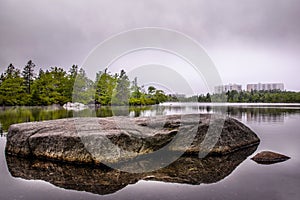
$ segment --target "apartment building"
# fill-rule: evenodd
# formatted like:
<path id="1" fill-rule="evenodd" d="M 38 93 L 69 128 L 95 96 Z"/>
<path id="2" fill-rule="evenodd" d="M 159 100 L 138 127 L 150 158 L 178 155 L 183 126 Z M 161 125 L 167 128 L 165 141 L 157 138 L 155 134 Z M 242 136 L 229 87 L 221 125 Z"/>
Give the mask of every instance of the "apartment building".
<path id="1" fill-rule="evenodd" d="M 257 84 L 247 84 L 247 91 L 263 91 L 278 90 L 283 91 L 284 89 L 284 84 L 282 83 L 259 83 Z"/>
<path id="2" fill-rule="evenodd" d="M 227 93 L 225 92 L 236 90 L 234 91 L 241 92 L 242 90 L 242 85 L 234 84 L 227 84 L 229 85 L 224 85 L 216 86 L 215 89 L 215 93 L 219 94 L 224 92 Z"/>

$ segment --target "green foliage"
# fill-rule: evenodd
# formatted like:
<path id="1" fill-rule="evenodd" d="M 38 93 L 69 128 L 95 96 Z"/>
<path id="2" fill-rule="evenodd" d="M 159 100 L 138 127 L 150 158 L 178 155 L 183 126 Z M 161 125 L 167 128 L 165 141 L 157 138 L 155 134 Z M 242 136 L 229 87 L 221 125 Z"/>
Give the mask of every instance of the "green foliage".
<path id="1" fill-rule="evenodd" d="M 94 99 L 95 90 L 94 86 L 94 82 L 87 77 L 85 71 L 82 69 L 80 69 L 77 74 L 76 77 L 73 87 L 73 91 L 72 95 L 73 99 L 72 98 L 73 102 L 81 102 L 79 103 L 87 104 L 93 101 Z M 72 90 L 72 88 L 69 88 L 69 90 Z"/>
<path id="2" fill-rule="evenodd" d="M 121 72 L 117 79 L 116 84 L 115 90 L 113 91 L 113 95 L 112 104 L 115 105 L 128 105 L 129 101 L 130 91 L 130 83 L 129 79 L 124 70 L 121 70 Z"/>
<path id="3" fill-rule="evenodd" d="M 34 77 L 33 69 L 35 66 L 33 62 L 29 60 L 22 73 L 22 78 L 19 70 L 15 68 L 12 64 L 9 65 L 5 72 L 0 75 L 0 105 L 7 105 L 11 106 L 18 105 L 41 105 L 45 106 L 47 105 L 58 104 L 62 105 L 72 101 L 72 97 L 79 102 L 81 102 L 86 104 L 93 100 L 94 88 L 94 82 L 87 78 L 83 69 L 78 69 L 78 65 L 73 65 L 69 71 L 69 74 L 61 68 L 57 67 L 52 67 L 48 70 L 44 71 L 40 69 L 38 76 Z M 73 93 L 73 88 L 74 90 L 74 96 Z"/>
<path id="4" fill-rule="evenodd" d="M 22 77 L 20 75 L 20 70 L 16 69 L 12 64 L 10 64 L 5 72 L 1 75 L 0 96 L 0 104 L 3 105 L 8 106 L 19 105 L 25 105 L 28 97 L 24 86 L 24 81 Z"/>
<path id="5" fill-rule="evenodd" d="M 232 91 L 222 94 L 213 94 L 199 95 L 186 98 L 179 98 L 175 96 L 167 95 L 162 91 L 153 86 L 149 86 L 146 93 L 143 86 L 139 87 L 137 77 L 131 83 L 124 69 L 118 74 L 111 75 L 106 69 L 102 72 L 98 72 L 96 78 L 95 82 L 89 79 L 83 69 L 79 69 L 77 65 L 73 65 L 69 70 L 68 73 L 63 69 L 59 67 L 52 67 L 48 70 L 44 71 L 40 69 L 38 76 L 34 77 L 34 72 L 35 64 L 30 60 L 23 69 L 22 73 L 11 64 L 7 68 L 0 76 L 0 105 L 4 106 L 27 105 L 40 105 L 45 106 L 47 105 L 58 104 L 62 105 L 68 102 L 78 102 L 86 104 L 93 103 L 99 104 L 103 106 L 108 105 L 128 105 L 139 106 L 156 104 L 167 101 L 173 101 L 224 102 L 244 102 L 255 103 L 259 102 L 266 103 L 300 103 L 300 92 L 282 91 L 253 91 L 249 92 L 245 91 L 240 92 Z"/>
<path id="6" fill-rule="evenodd" d="M 106 71 L 97 73 L 96 84 L 95 101 L 100 104 L 103 105 L 111 105 L 112 97 L 114 88 L 115 88 L 117 81 L 117 75 L 113 76 L 110 75 L 107 71 L 107 69 L 104 70 Z"/>
<path id="7" fill-rule="evenodd" d="M 228 102 L 237 102 L 262 103 L 300 103 L 300 93 L 298 92 L 284 91 L 272 90 L 274 91 L 254 91 L 248 92 L 244 91 L 239 93 L 235 91 L 231 91 L 226 93 Z"/>
<path id="8" fill-rule="evenodd" d="M 58 104 L 62 105 L 68 102 L 78 102 L 86 104 L 90 103 L 94 103 L 102 105 L 145 105 L 156 104 L 173 99 L 169 96 L 165 95 L 162 90 L 158 90 L 151 85 L 148 89 L 148 93 L 144 92 L 143 87 L 138 86 L 136 77 L 131 83 L 125 71 L 121 70 L 120 74 L 111 75 L 106 68 L 104 72 L 98 72 L 95 83 L 89 79 L 83 69 L 79 69 L 77 65 L 73 65 L 69 70 L 68 73 L 63 69 L 59 67 L 52 67 L 48 70 L 44 71 L 40 69 L 37 77 L 34 76 L 34 72 L 35 64 L 30 60 L 23 69 L 21 77 L 20 69 L 16 69 L 11 63 L 7 68 L 5 72 L 0 75 L 0 105 L 6 106 L 25 105 L 45 106 L 54 104 Z"/>
<path id="9" fill-rule="evenodd" d="M 21 106 L 19 107 L 15 107 L 3 108 L 0 113 L 0 123 L 2 124 L 3 130 L 7 131 L 10 125 L 13 124 L 26 122 L 37 121 L 48 120 L 65 118 L 72 117 L 73 115 L 72 111 L 68 111 L 63 109 L 54 109 L 49 106 L 50 107 L 30 107 L 26 106 L 26 107 Z"/>
<path id="10" fill-rule="evenodd" d="M 129 100 L 129 104 L 132 105 L 142 105 L 146 103 L 144 101 L 145 95 L 141 90 L 141 87 L 138 86 L 137 81 L 137 77 L 135 77 L 135 78 L 132 82 L 131 91 L 131 95 Z"/>
<path id="11" fill-rule="evenodd" d="M 198 101 L 199 102 L 211 102 L 211 96 L 208 92 L 206 95 L 201 94 L 201 95 L 189 97 L 184 99 L 180 99 L 180 101 L 196 102 Z"/>
<path id="12" fill-rule="evenodd" d="M 222 102 L 226 101 L 227 102 L 248 103 L 300 103 L 300 92 L 284 91 L 272 90 L 274 91 L 250 91 L 252 92 L 244 91 L 240 92 L 234 91 L 230 91 L 226 93 L 220 94 L 215 94 L 211 95 L 207 94 L 206 96 L 202 95 L 190 97 L 185 100 L 186 101 L 195 101 L 196 97 L 198 100 L 198 102 L 211 102 L 211 98 L 214 102 Z"/>
<path id="13" fill-rule="evenodd" d="M 27 94 L 30 94 L 31 92 L 31 86 L 33 81 L 34 75 L 34 70 L 35 64 L 30 60 L 24 68 L 22 72 L 22 75 L 24 79 L 24 86 L 25 84 Z"/>
<path id="14" fill-rule="evenodd" d="M 249 92 L 245 91 L 239 92 L 235 91 L 231 91 L 221 94 L 214 94 L 210 95 L 208 92 L 206 95 L 200 94 L 202 95 L 187 97 L 189 98 L 180 99 L 180 101 L 191 102 L 220 102 L 241 103 L 300 103 L 300 92 L 284 91 L 272 90 L 274 91 L 253 91 Z M 169 97 L 169 101 L 179 101 L 176 99 L 171 100 Z"/>

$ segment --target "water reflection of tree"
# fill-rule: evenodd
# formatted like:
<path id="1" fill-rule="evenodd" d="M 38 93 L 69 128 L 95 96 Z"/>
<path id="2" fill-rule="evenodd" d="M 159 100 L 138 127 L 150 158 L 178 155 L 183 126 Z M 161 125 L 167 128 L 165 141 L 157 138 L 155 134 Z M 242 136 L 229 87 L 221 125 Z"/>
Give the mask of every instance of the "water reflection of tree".
<path id="1" fill-rule="evenodd" d="M 175 114 L 182 114 L 186 112 L 203 113 L 212 113 L 225 114 L 240 119 L 244 119 L 248 121 L 265 122 L 283 122 L 285 117 L 289 115 L 300 114 L 300 108 L 285 107 L 287 108 L 279 107 L 273 107 L 229 106 L 224 109 L 224 106 L 213 106 L 209 105 L 193 106 L 186 106 L 184 105 L 162 106 L 157 105 L 151 106 L 102 106 L 96 109 L 87 109 L 79 111 L 68 111 L 59 107 L 5 107 L 0 109 L 0 121 L 3 131 L 7 131 L 11 124 L 36 121 L 49 120 L 72 117 L 74 116 L 79 117 L 89 117 L 94 116 L 99 117 L 122 116 L 129 116 L 133 117 L 158 115 Z"/>
<path id="2" fill-rule="evenodd" d="M 72 117 L 73 115 L 71 111 L 69 111 L 62 109 L 56 110 L 52 110 L 47 107 L 12 107 L 8 108 L 2 108 L 0 112 L 0 122 L 2 125 L 4 131 L 7 131 L 10 125 L 13 124 L 25 122 L 40 121 L 45 120 L 49 120 L 63 118 Z"/>
<path id="3" fill-rule="evenodd" d="M 145 112 L 144 114 L 145 111 L 155 112 L 156 115 L 162 115 L 164 110 L 165 109 L 159 106 L 102 106 L 96 109 L 96 116 L 98 117 L 102 117 L 121 116 L 126 116 L 137 117 L 144 116 Z"/>
<path id="4" fill-rule="evenodd" d="M 162 107 L 156 106 L 133 106 L 129 108 L 129 109 L 132 114 L 131 116 L 135 117 L 146 116 L 147 116 L 147 113 L 150 113 L 150 115 L 162 115 L 164 109 L 160 108 Z"/>
<path id="5" fill-rule="evenodd" d="M 107 106 L 101 106 L 101 107 L 96 109 L 96 116 L 99 117 L 108 117 L 113 115 L 111 107 Z"/>

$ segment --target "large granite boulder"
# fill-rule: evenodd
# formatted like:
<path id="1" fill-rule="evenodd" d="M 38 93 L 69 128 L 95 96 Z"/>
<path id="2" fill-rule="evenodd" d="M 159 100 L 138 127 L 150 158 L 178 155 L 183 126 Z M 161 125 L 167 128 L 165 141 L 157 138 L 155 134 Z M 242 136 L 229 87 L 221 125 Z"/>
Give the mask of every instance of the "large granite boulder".
<path id="1" fill-rule="evenodd" d="M 25 157 L 32 157 L 70 162 L 99 164 L 102 163 L 112 163 L 125 162 L 131 159 L 139 158 L 145 155 L 151 155 L 164 150 L 161 154 L 168 152 L 179 152 L 187 154 L 220 155 L 224 155 L 251 146 L 257 145 L 260 141 L 256 134 L 243 124 L 235 119 L 227 117 L 226 119 L 219 118 L 214 115 L 205 115 L 193 114 L 191 115 L 184 115 L 160 116 L 148 118 L 109 117 L 107 118 L 72 118 L 38 122 L 34 122 L 11 125 L 9 129 L 7 137 L 6 150 L 7 154 Z M 173 157 L 169 155 L 165 157 Z"/>

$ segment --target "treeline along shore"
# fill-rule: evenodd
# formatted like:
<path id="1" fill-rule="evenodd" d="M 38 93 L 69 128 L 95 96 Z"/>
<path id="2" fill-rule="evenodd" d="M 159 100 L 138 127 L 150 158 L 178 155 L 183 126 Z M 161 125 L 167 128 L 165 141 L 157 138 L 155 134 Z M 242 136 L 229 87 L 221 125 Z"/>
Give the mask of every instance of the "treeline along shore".
<path id="1" fill-rule="evenodd" d="M 56 104 L 62 105 L 68 102 L 76 101 L 84 104 L 95 103 L 101 105 L 149 105 L 156 104 L 167 101 L 174 101 L 173 97 L 164 93 L 164 91 L 157 89 L 153 86 L 146 88 L 138 85 L 136 77 L 131 82 L 123 69 L 119 73 L 111 74 L 107 69 L 100 71 L 96 74 L 96 80 L 90 80 L 87 76 L 84 70 L 76 65 L 74 65 L 67 71 L 59 67 L 52 67 L 46 70 L 40 69 L 37 75 L 34 72 L 36 65 L 30 60 L 25 66 L 22 71 L 10 64 L 0 77 L 0 105 L 5 106 L 14 106 L 18 105 L 33 106 L 44 106 Z"/>
<path id="2" fill-rule="evenodd" d="M 211 94 L 207 93 L 206 95 L 197 95 L 190 97 L 179 99 L 178 98 L 179 101 L 190 102 L 218 102 L 222 100 L 227 102 L 234 103 L 300 103 L 300 92 L 288 91 L 273 90 L 269 91 L 243 91 L 239 92 L 234 90 L 221 94 Z"/>
<path id="3" fill-rule="evenodd" d="M 31 60 L 21 69 L 17 68 L 11 63 L 0 76 L 0 106 L 44 106 L 56 104 L 62 105 L 68 102 L 77 101 L 85 104 L 112 105 L 151 105 L 169 101 L 194 102 L 211 102 L 220 99 L 230 102 L 241 102 L 286 103 L 300 103 L 300 92 L 284 91 L 253 91 L 249 92 L 243 91 L 242 92 L 232 91 L 222 94 L 215 94 L 197 95 L 190 97 L 177 97 L 173 95 L 168 95 L 153 86 L 146 88 L 138 85 L 137 77 L 130 81 L 124 69 L 117 73 L 113 74 L 107 70 L 97 72 L 95 80 L 89 79 L 84 70 L 76 65 L 74 65 L 67 71 L 60 67 L 51 67 L 47 70 L 39 69 L 39 73 L 35 73 L 36 66 Z"/>

